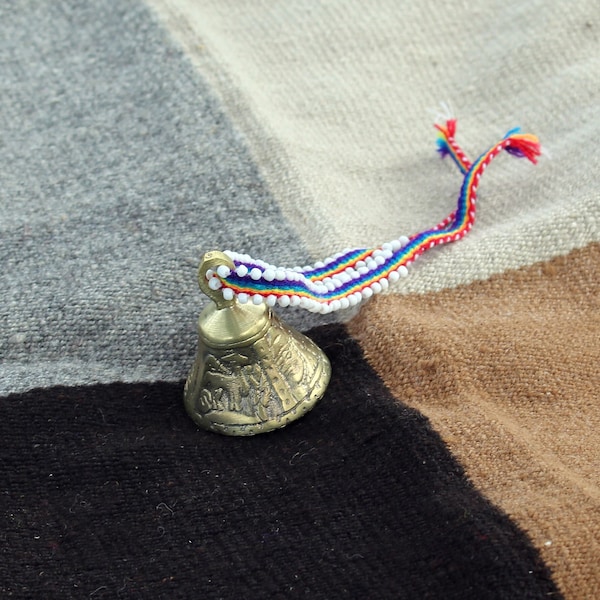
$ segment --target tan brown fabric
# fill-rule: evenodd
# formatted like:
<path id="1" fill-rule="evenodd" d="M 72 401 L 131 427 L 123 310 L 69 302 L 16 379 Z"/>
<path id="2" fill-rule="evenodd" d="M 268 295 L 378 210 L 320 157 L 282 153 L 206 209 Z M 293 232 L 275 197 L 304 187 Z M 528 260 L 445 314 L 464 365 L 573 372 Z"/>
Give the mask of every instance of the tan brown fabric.
<path id="1" fill-rule="evenodd" d="M 466 469 L 474 484 L 528 532 L 567 598 L 600 598 L 600 245 L 593 244 L 570 255 L 451 290 L 425 295 L 376 297 L 349 325 L 351 334 L 359 340 L 368 359 L 398 399 L 424 412 Z"/>

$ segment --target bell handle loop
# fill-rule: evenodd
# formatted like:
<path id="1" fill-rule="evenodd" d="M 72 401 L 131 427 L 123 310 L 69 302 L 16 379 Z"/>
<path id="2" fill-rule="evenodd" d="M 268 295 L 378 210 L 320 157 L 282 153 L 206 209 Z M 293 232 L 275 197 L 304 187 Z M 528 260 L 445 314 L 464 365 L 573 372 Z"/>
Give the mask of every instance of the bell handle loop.
<path id="1" fill-rule="evenodd" d="M 230 257 L 221 251 L 210 251 L 205 253 L 200 263 L 198 273 L 198 283 L 202 292 L 212 300 L 216 304 L 218 309 L 221 309 L 233 305 L 236 300 L 225 300 L 220 289 L 214 290 L 208 285 L 208 281 L 205 274 L 210 270 L 216 271 L 217 268 L 222 265 L 227 267 L 232 271 L 236 268 Z"/>

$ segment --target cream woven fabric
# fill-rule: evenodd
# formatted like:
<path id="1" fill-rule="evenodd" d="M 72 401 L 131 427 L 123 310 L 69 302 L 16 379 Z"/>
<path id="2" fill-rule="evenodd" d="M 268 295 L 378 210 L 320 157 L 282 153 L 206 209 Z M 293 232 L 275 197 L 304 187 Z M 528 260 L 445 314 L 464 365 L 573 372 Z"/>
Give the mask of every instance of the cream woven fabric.
<path id="1" fill-rule="evenodd" d="M 596 0 L 560 1 L 399 2 L 395 0 L 288 2 L 221 0 L 150 0 L 225 101 L 232 116 L 245 133 L 277 200 L 316 258 L 346 246 L 371 246 L 432 225 L 450 212 L 462 181 L 451 165 L 441 164 L 435 155 L 433 120 L 442 100 L 448 102 L 459 119 L 458 139 L 473 158 L 516 125 L 539 135 L 547 155 L 538 167 L 506 158 L 494 164 L 480 188 L 479 219 L 471 235 L 461 243 L 426 256 L 398 291 L 424 292 L 464 283 L 561 254 L 599 239 L 600 194 L 594 177 L 600 167 L 600 37 L 600 6 Z M 232 249 L 243 251 L 232 238 Z"/>

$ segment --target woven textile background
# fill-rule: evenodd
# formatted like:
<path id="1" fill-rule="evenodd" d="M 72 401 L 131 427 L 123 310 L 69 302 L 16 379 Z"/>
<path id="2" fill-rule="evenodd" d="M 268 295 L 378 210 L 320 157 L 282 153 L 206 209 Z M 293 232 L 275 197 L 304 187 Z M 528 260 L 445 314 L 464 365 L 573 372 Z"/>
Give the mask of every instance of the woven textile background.
<path id="1" fill-rule="evenodd" d="M 439 3 L 142 0 L 127 2 L 0 2 L 0 550 L 0 590 L 3 597 L 36 598 L 591 598 L 600 597 L 600 284 L 600 147 L 600 9 L 594 0 Z M 326 395 L 308 416 L 281 431 L 246 439 L 226 438 L 198 430 L 182 409 L 183 382 L 195 356 L 197 316 L 206 301 L 197 290 L 196 269 L 203 251 L 230 248 L 286 266 L 308 263 L 347 246 L 374 245 L 434 225 L 451 211 L 462 181 L 454 166 L 436 156 L 433 123 L 444 102 L 458 118 L 458 140 L 473 158 L 517 124 L 540 137 L 545 152 L 537 166 L 502 156 L 490 167 L 480 188 L 477 222 L 466 240 L 425 253 L 402 283 L 353 312 L 326 318 L 288 308 L 281 316 L 316 340 L 330 358 L 334 372 Z"/>

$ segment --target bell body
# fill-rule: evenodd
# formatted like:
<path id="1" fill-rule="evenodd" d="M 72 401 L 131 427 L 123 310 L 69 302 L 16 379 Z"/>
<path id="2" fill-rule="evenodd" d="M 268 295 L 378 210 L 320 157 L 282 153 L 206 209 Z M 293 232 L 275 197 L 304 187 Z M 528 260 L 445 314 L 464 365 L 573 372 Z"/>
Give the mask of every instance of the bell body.
<path id="1" fill-rule="evenodd" d="M 184 401 L 187 412 L 200 427 L 227 435 L 248 436 L 282 427 L 306 413 L 323 395 L 330 379 L 331 369 L 329 361 L 320 348 L 309 339 L 285 324 L 265 305 L 241 304 L 234 301 L 223 306 L 211 303 L 201 313 L 198 324 L 199 338 L 198 354 L 185 386 Z"/>

